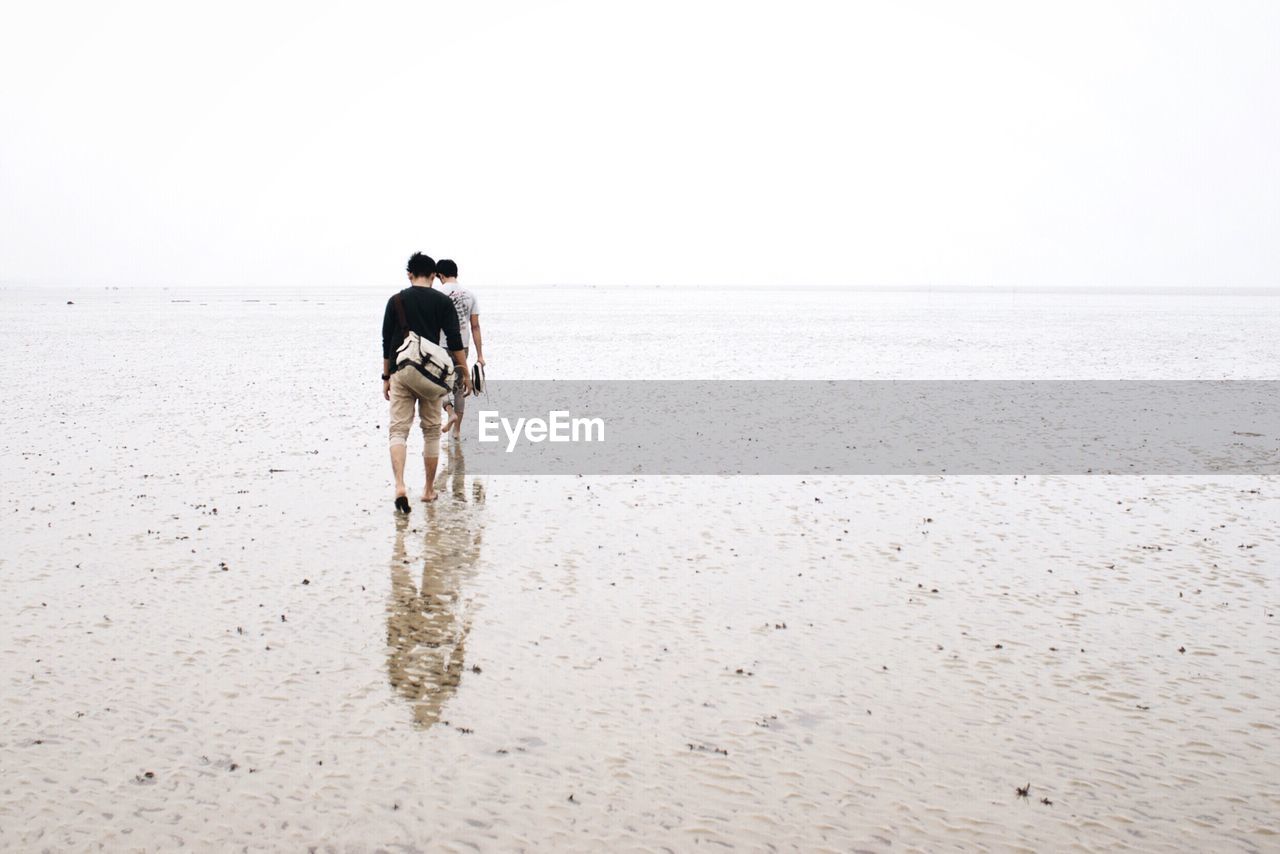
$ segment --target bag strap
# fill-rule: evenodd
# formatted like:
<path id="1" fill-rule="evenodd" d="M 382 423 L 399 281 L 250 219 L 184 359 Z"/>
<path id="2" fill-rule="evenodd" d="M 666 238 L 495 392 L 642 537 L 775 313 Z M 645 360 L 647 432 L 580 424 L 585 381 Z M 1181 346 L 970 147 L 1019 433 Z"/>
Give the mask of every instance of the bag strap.
<path id="1" fill-rule="evenodd" d="M 396 311 L 399 328 L 400 336 L 402 340 L 410 332 L 402 297 L 402 292 L 397 292 L 393 297 L 393 303 Z"/>

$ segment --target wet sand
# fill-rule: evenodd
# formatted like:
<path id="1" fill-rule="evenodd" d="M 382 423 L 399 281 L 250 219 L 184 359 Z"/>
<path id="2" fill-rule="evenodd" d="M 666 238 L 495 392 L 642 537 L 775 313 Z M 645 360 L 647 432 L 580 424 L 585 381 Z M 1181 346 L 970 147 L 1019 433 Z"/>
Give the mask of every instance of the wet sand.
<path id="1" fill-rule="evenodd" d="M 192 331 L 168 310 L 99 312 L 96 369 L 70 393 L 26 368 L 57 358 L 56 320 L 6 306 L 0 514 L 0 846 L 7 850 L 125 849 L 404 850 L 995 849 L 1274 850 L 1280 843 L 1280 597 L 1276 555 L 1280 516 L 1274 477 L 478 478 L 452 457 L 439 502 L 399 522 L 390 510 L 382 403 L 345 309 L 294 319 L 321 340 L 318 373 L 254 354 L 279 317 L 228 303 L 201 307 L 210 324 Z M 202 353 L 197 372 L 182 357 L 181 341 Z"/>

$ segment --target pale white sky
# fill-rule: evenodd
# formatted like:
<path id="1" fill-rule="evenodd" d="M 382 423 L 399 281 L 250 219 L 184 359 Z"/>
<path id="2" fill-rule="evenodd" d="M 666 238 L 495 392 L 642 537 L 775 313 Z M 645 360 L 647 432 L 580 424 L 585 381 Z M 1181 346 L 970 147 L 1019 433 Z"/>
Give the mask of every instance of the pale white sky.
<path id="1" fill-rule="evenodd" d="M 414 249 L 456 258 L 472 283 L 1228 286 L 1280 286 L 1280 2 L 1253 2 L 737 2 L 295 3 L 55 2 L 5 3 L 0 26 L 0 283 L 385 285 L 400 282 L 405 258 Z"/>

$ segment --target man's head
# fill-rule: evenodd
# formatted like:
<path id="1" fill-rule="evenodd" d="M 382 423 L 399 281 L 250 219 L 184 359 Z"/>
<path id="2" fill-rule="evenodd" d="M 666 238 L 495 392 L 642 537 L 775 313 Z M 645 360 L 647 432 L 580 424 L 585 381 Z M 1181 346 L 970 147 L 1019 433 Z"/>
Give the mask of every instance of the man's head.
<path id="1" fill-rule="evenodd" d="M 429 285 L 437 272 L 436 262 L 430 257 L 417 251 L 410 257 L 406 268 L 409 279 L 413 284 L 422 284 Z"/>
<path id="2" fill-rule="evenodd" d="M 458 273 L 457 265 L 453 260 L 443 259 L 436 263 L 436 272 L 440 277 L 442 281 L 451 281 L 456 280 Z"/>

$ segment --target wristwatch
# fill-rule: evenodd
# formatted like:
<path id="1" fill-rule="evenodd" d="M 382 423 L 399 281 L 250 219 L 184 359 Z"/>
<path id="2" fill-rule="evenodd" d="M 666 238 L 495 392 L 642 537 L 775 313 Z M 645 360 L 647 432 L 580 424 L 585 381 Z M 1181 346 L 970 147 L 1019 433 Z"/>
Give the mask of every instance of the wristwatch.
<path id="1" fill-rule="evenodd" d="M 382 374 L 380 378 L 384 381 L 389 381 L 391 375 L 387 374 Z"/>

